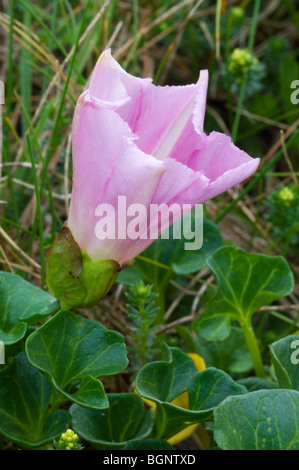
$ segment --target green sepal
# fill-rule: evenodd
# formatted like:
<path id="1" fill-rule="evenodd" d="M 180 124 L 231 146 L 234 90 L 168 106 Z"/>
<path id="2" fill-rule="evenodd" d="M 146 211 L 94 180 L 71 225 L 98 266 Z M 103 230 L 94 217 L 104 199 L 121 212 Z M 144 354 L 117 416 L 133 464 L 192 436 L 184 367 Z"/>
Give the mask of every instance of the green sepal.
<path id="1" fill-rule="evenodd" d="M 59 301 L 62 309 L 67 310 L 74 308 L 81 308 L 90 307 L 97 304 L 107 293 L 113 284 L 121 268 L 118 262 L 113 260 L 102 260 L 94 261 L 85 253 L 81 251 L 79 246 L 74 239 L 70 230 L 67 226 L 64 226 L 50 248 L 47 258 L 47 283 L 49 288 L 53 294 Z"/>

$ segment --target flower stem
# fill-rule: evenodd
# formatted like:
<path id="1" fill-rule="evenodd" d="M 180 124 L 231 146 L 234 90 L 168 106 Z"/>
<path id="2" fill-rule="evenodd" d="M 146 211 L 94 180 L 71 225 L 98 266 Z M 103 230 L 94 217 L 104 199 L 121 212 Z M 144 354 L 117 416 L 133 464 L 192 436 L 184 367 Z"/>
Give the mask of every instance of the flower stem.
<path id="1" fill-rule="evenodd" d="M 265 372 L 264 367 L 257 340 L 254 331 L 252 327 L 251 320 L 249 319 L 241 323 L 241 325 L 247 345 L 251 355 L 256 375 L 261 378 L 265 378 Z"/>
<path id="2" fill-rule="evenodd" d="M 235 142 L 237 137 L 238 130 L 240 121 L 242 108 L 245 97 L 247 84 L 247 79 L 245 79 L 242 85 L 238 101 L 237 110 L 235 117 L 231 134 L 232 141 Z M 249 52 L 252 52 L 258 21 L 258 17 L 261 4 L 261 0 L 255 0 L 251 29 L 249 38 L 248 49 Z"/>

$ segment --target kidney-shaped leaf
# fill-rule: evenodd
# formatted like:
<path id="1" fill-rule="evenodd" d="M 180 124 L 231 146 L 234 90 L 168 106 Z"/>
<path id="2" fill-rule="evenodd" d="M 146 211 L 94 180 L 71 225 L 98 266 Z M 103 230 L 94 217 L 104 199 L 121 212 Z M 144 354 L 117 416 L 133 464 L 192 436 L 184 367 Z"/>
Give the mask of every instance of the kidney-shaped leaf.
<path id="1" fill-rule="evenodd" d="M 216 224 L 203 217 L 203 212 L 202 207 L 198 207 L 198 209 L 184 215 L 183 217 L 170 227 L 169 232 L 167 231 L 150 245 L 142 254 L 142 258 L 147 258 L 152 262 L 148 263 L 143 259 L 136 259 L 133 266 L 124 270 L 119 274 L 117 282 L 121 282 L 128 285 L 141 279 L 158 287 L 158 291 L 165 288 L 172 277 L 176 275 L 187 274 L 198 271 L 207 265 L 207 260 L 210 255 L 222 245 L 222 240 L 221 233 Z M 161 265 L 165 265 L 172 269 L 165 270 Z"/>
<path id="2" fill-rule="evenodd" d="M 199 373 L 188 362 L 189 356 L 176 348 L 170 348 L 173 357 L 171 361 L 158 361 L 144 366 L 136 377 L 136 390 L 139 395 L 153 403 L 155 407 L 155 413 L 154 438 L 167 440 L 189 426 L 212 418 L 214 408 L 229 395 L 242 393 L 246 391 L 245 387 L 237 384 L 225 373 L 213 368 L 207 369 Z"/>
<path id="3" fill-rule="evenodd" d="M 181 257 L 177 258 L 177 260 L 172 263 L 172 268 L 176 274 L 186 274 L 193 273 L 200 270 L 207 265 L 207 260 L 209 256 L 222 246 L 222 238 L 221 233 L 217 225 L 205 218 L 203 224 L 203 240 L 202 247 L 197 250 L 190 250 L 192 251 L 185 250 Z"/>
<path id="4" fill-rule="evenodd" d="M 130 440 L 137 439 L 142 439 L 148 436 L 152 432 L 153 423 L 152 412 L 146 411 L 143 403 L 140 397 L 134 393 L 125 393 L 121 394 L 107 394 L 109 402 L 109 408 L 105 410 L 96 410 L 88 408 L 84 408 L 76 404 L 71 405 L 70 411 L 72 418 L 72 427 L 83 439 L 90 443 L 97 449 L 122 449 Z"/>
<path id="5" fill-rule="evenodd" d="M 277 382 L 273 380 L 251 376 L 252 377 L 248 377 L 238 380 L 238 383 L 246 387 L 247 391 L 250 392 L 261 390 L 270 389 L 275 389 L 279 388 L 279 386 Z"/>
<path id="6" fill-rule="evenodd" d="M 295 390 L 299 391 L 299 372 L 298 368 L 299 360 L 299 335 L 291 335 L 273 343 L 270 347 L 271 354 L 276 376 L 276 377 L 281 388 L 295 389 Z"/>
<path id="7" fill-rule="evenodd" d="M 154 425 L 155 437 L 169 439 L 184 429 L 200 422 L 211 421 L 213 418 L 213 410 L 228 396 L 246 393 L 246 388 L 234 382 L 229 375 L 217 369 L 209 368 L 195 375 L 188 383 L 188 392 L 186 392 L 172 403 L 156 403 L 155 426 Z M 188 406 L 185 408 L 178 406 L 180 402 Z"/>
<path id="8" fill-rule="evenodd" d="M 138 374 L 136 378 L 136 388 L 138 393 L 145 398 L 150 400 L 162 402 L 170 402 L 180 394 L 187 390 L 187 383 L 190 378 L 197 373 L 197 369 L 192 359 L 178 348 L 169 348 L 170 355 L 171 357 L 169 361 L 158 361 L 150 363 L 144 366 Z"/>
<path id="9" fill-rule="evenodd" d="M 28 324 L 32 324 L 40 319 L 53 313 L 59 310 L 59 303 L 53 296 L 29 283 L 19 276 L 11 273 L 4 272 L 0 272 L 0 341 L 7 345 L 16 343 L 24 337 Z"/>
<path id="10" fill-rule="evenodd" d="M 214 412 L 215 418 L 215 432 L 214 436 L 219 447 L 225 450 L 299 450 L 299 392 L 291 390 L 278 389 L 280 390 L 262 390 L 249 393 L 242 396 L 233 396 L 228 398 L 219 405 Z"/>
<path id="11" fill-rule="evenodd" d="M 60 311 L 58 314 L 29 336 L 26 342 L 26 350 L 29 361 L 36 367 L 46 374 L 55 387 L 69 399 L 83 406 L 94 408 L 107 408 L 108 402 L 102 383 L 98 378 L 115 374 L 123 370 L 128 365 L 123 336 L 116 332 L 108 330 L 96 321 L 86 319 L 67 311 Z M 73 394 L 69 393 L 79 381 L 81 382 L 80 387 Z"/>
<path id="12" fill-rule="evenodd" d="M 241 323 L 250 318 L 261 307 L 291 293 L 294 283 L 292 273 L 284 257 L 279 256 L 273 257 L 261 254 L 251 254 L 234 247 L 223 247 L 216 251 L 208 260 L 208 264 L 218 280 L 218 291 L 208 304 L 202 316 L 195 321 L 195 328 L 199 334 L 209 340 L 220 340 L 226 338 L 230 331 L 230 323 L 233 319 Z"/>
<path id="13" fill-rule="evenodd" d="M 15 358 L 13 364 L 0 371 L 0 433 L 15 443 L 23 447 L 30 447 L 30 448 L 43 446 L 57 437 L 66 429 L 69 419 L 69 415 L 66 411 L 58 410 L 51 413 L 51 403 L 53 392 L 53 387 L 44 375 L 43 375 L 35 368 L 30 365 L 24 352 Z"/>
<path id="14" fill-rule="evenodd" d="M 225 339 L 221 341 L 207 341 L 199 335 L 197 336 L 198 347 L 201 355 L 204 359 L 207 367 L 214 367 L 232 373 L 242 373 L 247 372 L 253 368 L 253 365 L 250 353 L 244 339 L 244 335 L 241 329 L 236 327 L 231 327 L 229 336 Z"/>

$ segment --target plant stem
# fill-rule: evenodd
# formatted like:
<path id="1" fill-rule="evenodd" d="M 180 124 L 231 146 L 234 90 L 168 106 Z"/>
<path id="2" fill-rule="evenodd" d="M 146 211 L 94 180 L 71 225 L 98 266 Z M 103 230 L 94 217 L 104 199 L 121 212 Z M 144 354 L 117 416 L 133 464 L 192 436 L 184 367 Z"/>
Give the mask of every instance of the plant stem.
<path id="1" fill-rule="evenodd" d="M 247 79 L 244 79 L 241 89 L 239 97 L 237 106 L 237 110 L 233 124 L 231 136 L 233 142 L 235 142 L 237 138 L 237 134 L 238 132 L 241 115 L 242 108 L 245 97 L 247 85 Z M 248 47 L 248 52 L 252 52 L 253 48 L 255 35 L 257 27 L 258 20 L 258 16 L 261 4 L 261 0 L 255 0 L 253 15 L 252 24 L 249 40 Z"/>
<path id="2" fill-rule="evenodd" d="M 251 355 L 256 375 L 260 378 L 265 378 L 265 372 L 262 360 L 256 337 L 252 326 L 250 318 L 249 320 L 244 320 L 241 325 L 247 345 Z"/>

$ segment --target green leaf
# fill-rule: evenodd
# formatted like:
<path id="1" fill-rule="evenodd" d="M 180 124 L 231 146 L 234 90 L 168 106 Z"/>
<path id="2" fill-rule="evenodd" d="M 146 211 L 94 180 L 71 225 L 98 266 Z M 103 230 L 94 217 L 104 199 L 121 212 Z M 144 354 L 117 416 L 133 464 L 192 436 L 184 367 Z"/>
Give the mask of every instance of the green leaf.
<path id="1" fill-rule="evenodd" d="M 293 389 L 299 391 L 299 376 L 298 372 L 299 354 L 299 335 L 290 335 L 271 344 L 270 349 L 275 372 L 277 380 L 281 388 Z"/>
<path id="2" fill-rule="evenodd" d="M 53 296 L 29 283 L 19 276 L 11 273 L 4 272 L 0 272 L 0 340 L 7 345 L 16 343 L 24 337 L 27 329 L 27 325 L 33 324 L 45 317 L 55 312 L 59 309 L 59 304 Z"/>
<path id="3" fill-rule="evenodd" d="M 144 398 L 154 403 L 156 407 L 154 432 L 153 437 L 159 439 L 168 439 L 187 427 L 193 424 L 211 419 L 214 407 L 231 394 L 245 393 L 246 389 L 236 383 L 224 372 L 211 368 L 198 373 L 189 361 L 189 356 L 175 348 L 170 348 L 173 357 L 171 361 L 158 361 L 144 366 L 138 374 L 136 380 L 136 389 L 138 394 Z"/>
<path id="4" fill-rule="evenodd" d="M 299 450 L 299 392 L 291 390 L 281 390 L 262 390 L 249 393 L 242 396 L 232 396 L 228 398 L 219 405 L 214 412 L 215 420 L 215 432 L 214 437 L 219 447 L 225 450 Z"/>
<path id="5" fill-rule="evenodd" d="M 181 275 L 188 274 L 196 272 L 200 270 L 207 265 L 207 261 L 208 257 L 212 255 L 215 251 L 221 247 L 222 243 L 222 238 L 221 233 L 217 225 L 207 219 L 204 219 L 203 230 L 203 243 L 202 247 L 198 250 L 192 251 L 184 251 L 184 254 L 176 261 L 171 264 L 172 268 L 175 273 Z"/>
<path id="6" fill-rule="evenodd" d="M 127 286 L 131 286 L 137 284 L 142 281 L 142 276 L 140 272 L 133 266 L 130 267 L 126 268 L 125 268 L 120 272 L 116 280 L 117 283 L 126 285 Z"/>
<path id="7" fill-rule="evenodd" d="M 72 418 L 72 427 L 83 439 L 90 443 L 97 449 L 122 449 L 131 439 L 142 439 L 148 436 L 151 432 L 153 424 L 152 411 L 145 411 L 144 405 L 140 397 L 134 393 L 124 393 L 122 394 L 107 394 L 109 404 L 109 408 L 105 410 L 95 410 L 88 408 L 84 408 L 75 404 L 71 406 L 70 411 Z"/>
<path id="8" fill-rule="evenodd" d="M 168 361 L 158 361 L 147 364 L 139 372 L 136 378 L 136 388 L 138 393 L 142 396 L 150 400 L 162 402 L 170 402 L 176 397 L 187 390 L 187 381 L 198 372 L 192 359 L 178 348 L 168 348 L 171 354 L 171 359 Z"/>
<path id="9" fill-rule="evenodd" d="M 257 377 L 248 377 L 239 380 L 236 382 L 246 387 L 247 391 L 250 392 L 261 390 L 270 389 L 275 389 L 279 388 L 279 387 L 278 383 L 272 380 L 264 379 Z"/>
<path id="10" fill-rule="evenodd" d="M 229 334 L 231 320 L 237 320 L 241 325 L 250 320 L 252 315 L 261 307 L 291 293 L 294 283 L 292 273 L 286 260 L 280 256 L 275 257 L 259 254 L 250 254 L 238 248 L 230 247 L 223 247 L 215 252 L 208 260 L 208 265 L 218 279 L 218 291 L 208 304 L 202 316 L 194 322 L 194 327 L 200 336 L 204 337 L 208 340 L 224 340 Z"/>
<path id="11" fill-rule="evenodd" d="M 198 352 L 204 359 L 207 367 L 213 367 L 232 373 L 242 373 L 247 372 L 253 368 L 253 365 L 250 353 L 244 339 L 244 335 L 241 329 L 236 327 L 232 327 L 229 336 L 225 339 L 221 341 L 208 341 L 198 335 L 197 339 L 198 343 Z"/>
<path id="12" fill-rule="evenodd" d="M 242 386 L 233 381 L 233 380 L 229 375 L 222 371 L 215 368 L 208 368 L 201 372 L 200 372 L 190 380 L 188 385 L 189 397 L 189 404 L 190 410 L 204 410 L 206 415 L 205 420 L 212 417 L 211 410 L 226 398 L 231 395 L 237 395 L 246 393 L 246 389 Z"/>
<path id="13" fill-rule="evenodd" d="M 97 409 L 107 408 L 108 402 L 102 383 L 98 378 L 115 374 L 123 370 L 128 365 L 123 336 L 116 332 L 108 330 L 97 322 L 85 319 L 78 315 L 65 311 L 60 311 L 57 315 L 29 336 L 26 343 L 26 350 L 29 361 L 40 370 L 45 373 L 54 386 L 67 398 L 81 405 Z M 77 387 L 80 380 L 80 388 Z M 75 393 L 69 393 L 75 389 Z"/>
<path id="14" fill-rule="evenodd" d="M 0 432 L 7 438 L 22 447 L 40 447 L 45 445 L 64 432 L 69 421 L 69 415 L 66 411 L 58 410 L 51 413 L 51 404 L 54 390 L 52 386 L 45 376 L 41 374 L 38 370 L 30 365 L 24 352 L 15 358 L 15 360 L 11 365 L 0 371 Z"/>
<path id="15" fill-rule="evenodd" d="M 194 321 L 192 325 L 193 330 L 197 331 L 198 335 L 204 338 L 208 341 L 222 341 L 228 338 L 231 330 L 230 325 L 230 317 L 228 316 L 214 314 L 216 315 L 206 318 L 206 315 L 202 320 L 202 317 Z"/>
<path id="16" fill-rule="evenodd" d="M 166 442 L 162 440 L 150 439 L 145 439 L 143 440 L 133 440 L 128 443 L 124 448 L 124 450 L 174 450 L 174 449 L 171 445 Z"/>
<path id="17" fill-rule="evenodd" d="M 121 282 L 127 285 L 137 282 L 141 279 L 146 283 L 153 284 L 161 299 L 161 305 L 164 301 L 165 291 L 171 279 L 177 275 L 189 273 L 197 271 L 206 265 L 207 259 L 210 254 L 222 244 L 221 234 L 217 226 L 204 217 L 203 220 L 203 245 L 197 250 L 186 250 L 185 243 L 193 243 L 193 239 L 187 240 L 184 236 L 184 221 L 190 214 L 186 214 L 183 218 L 177 221 L 169 230 L 169 239 L 160 237 L 149 246 L 142 254 L 142 259 L 137 258 L 132 267 L 124 269 L 118 277 L 117 282 Z M 193 231 L 201 229 L 202 222 L 200 213 L 192 211 L 191 216 L 191 226 Z M 179 238 L 175 238 L 177 227 L 181 227 L 180 229 L 182 234 Z M 200 234 L 196 236 L 200 239 Z"/>
<path id="18" fill-rule="evenodd" d="M 246 393 L 246 388 L 234 382 L 229 375 L 217 369 L 209 368 L 197 374 L 191 378 L 188 384 L 188 395 L 189 409 L 182 408 L 175 404 L 163 403 L 156 402 L 157 407 L 155 417 L 155 437 L 168 439 L 188 426 L 201 422 L 210 421 L 213 419 L 213 411 L 224 399 L 231 395 L 237 395 Z M 180 401 L 186 401 L 186 397 L 182 397 Z"/>

